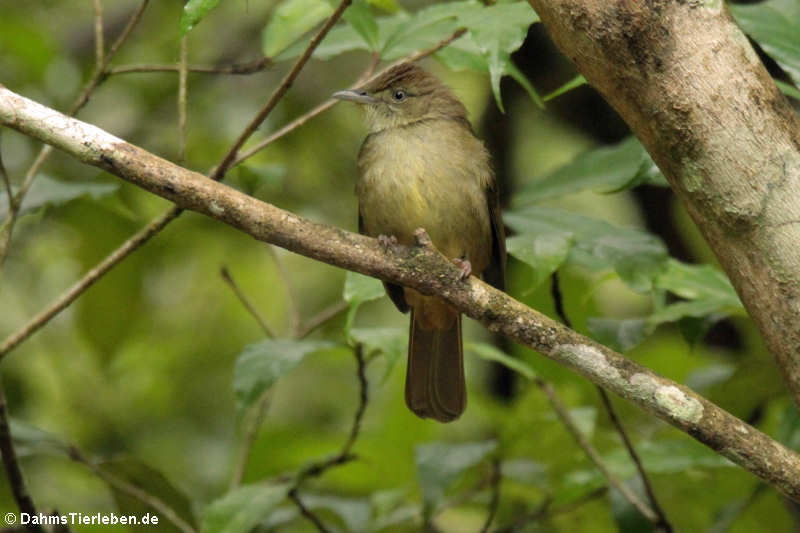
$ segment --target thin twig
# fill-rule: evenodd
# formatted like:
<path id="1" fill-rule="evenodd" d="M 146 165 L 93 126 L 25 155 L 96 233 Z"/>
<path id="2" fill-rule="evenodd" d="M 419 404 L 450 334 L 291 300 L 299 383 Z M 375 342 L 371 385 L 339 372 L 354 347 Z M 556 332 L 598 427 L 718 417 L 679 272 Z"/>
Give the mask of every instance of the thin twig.
<path id="1" fill-rule="evenodd" d="M 587 456 L 595 465 L 609 484 L 618 490 L 642 515 L 655 524 L 659 522 L 659 517 L 651 507 L 640 499 L 637 494 L 614 475 L 596 450 L 579 428 L 571 415 L 551 385 L 547 382 L 539 378 L 535 378 L 534 382 L 544 392 L 557 415 L 560 420 Z"/>
<path id="2" fill-rule="evenodd" d="M 71 116 L 77 113 L 88 101 L 91 94 L 104 79 L 104 70 L 117 51 L 127 39 L 140 20 L 150 0 L 142 0 L 140 6 L 133 14 L 115 42 L 111 46 L 108 53 L 103 56 L 103 60 L 97 64 L 94 72 L 66 114 Z M 53 149 L 50 145 L 44 145 L 40 151 L 25 176 L 22 184 L 15 195 L 14 201 L 9 206 L 9 213 L 0 232 L 0 270 L 8 251 L 15 223 L 24 197 L 27 193 L 42 164 L 47 160 Z"/>
<path id="3" fill-rule="evenodd" d="M 185 533 L 196 533 L 196 530 L 188 523 L 180 517 L 176 511 L 161 499 L 137 486 L 108 472 L 87 457 L 77 448 L 73 446 L 70 449 L 70 458 L 79 463 L 87 467 L 110 486 L 119 491 L 137 500 L 156 511 L 159 515 L 164 517 L 176 527 Z"/>
<path id="4" fill-rule="evenodd" d="M 103 7 L 102 0 L 94 0 L 94 21 L 95 43 L 95 70 L 101 72 L 104 58 L 104 41 L 103 18 Z"/>
<path id="5" fill-rule="evenodd" d="M 289 321 L 289 330 L 293 337 L 297 337 L 297 333 L 300 327 L 301 323 L 299 308 L 293 283 L 283 260 L 272 245 L 267 245 L 266 248 L 278 271 L 279 276 L 284 285 L 288 295 Z"/>
<path id="6" fill-rule="evenodd" d="M 313 523 L 321 533 L 328 531 L 316 515 L 303 504 L 299 496 L 299 491 L 304 483 L 309 479 L 319 476 L 332 467 L 344 464 L 356 458 L 352 453 L 352 449 L 360 433 L 364 413 L 368 403 L 368 382 L 366 376 L 366 363 L 363 352 L 363 346 L 359 344 L 352 350 L 357 363 L 357 375 L 359 383 L 359 403 L 356 411 L 348 438 L 337 455 L 326 460 L 313 463 L 302 470 L 297 474 L 293 488 L 289 491 L 289 495 L 298 507 L 301 513 Z"/>
<path id="7" fill-rule="evenodd" d="M 4 165 L 2 154 L 2 143 L 0 142 L 0 178 L 2 178 L 3 183 L 6 190 L 7 198 L 9 209 L 13 209 L 13 205 L 15 201 L 11 183 L 8 175 Z M 0 141 L 2 140 L 1 134 L 3 133 L 0 130 Z M 0 256 L 0 260 L 2 260 L 2 256 Z"/>
<path id="8" fill-rule="evenodd" d="M 271 59 L 267 57 L 262 57 L 249 62 L 235 64 L 224 66 L 213 66 L 191 65 L 187 66 L 187 71 L 194 73 L 244 75 L 257 73 L 262 71 L 269 67 L 273 64 Z M 112 75 L 138 73 L 179 72 L 181 67 L 177 64 L 140 64 L 115 67 L 107 69 L 107 75 Z"/>
<path id="9" fill-rule="evenodd" d="M 184 35 L 180 41 L 179 73 L 178 96 L 178 130 L 179 136 L 177 161 L 182 165 L 185 160 L 186 145 L 187 101 L 187 80 L 188 76 L 187 67 L 188 45 L 188 36 Z"/>
<path id="10" fill-rule="evenodd" d="M 288 495 L 298 508 L 301 514 L 311 522 L 317 529 L 321 533 L 331 533 L 329 529 L 324 524 L 319 517 L 304 504 L 299 496 L 297 488 L 294 488 L 289 491 Z"/>
<path id="11" fill-rule="evenodd" d="M 601 387 L 596 387 L 601 397 L 602 402 L 609 417 L 617 432 L 620 436 L 628 453 L 636 468 L 643 485 L 651 506 L 658 516 L 658 520 L 655 524 L 656 528 L 668 533 L 672 532 L 673 528 L 667 517 L 656 496 L 650 479 L 644 467 L 643 463 L 619 417 L 607 392 Z"/>
<path id="12" fill-rule="evenodd" d="M 339 5 L 326 22 L 314 36 L 304 52 L 274 91 L 265 105 L 248 125 L 236 140 L 231 148 L 210 177 L 215 180 L 221 179 L 232 165 L 235 160 L 239 150 L 264 121 L 291 86 L 319 44 L 333 26 L 339 19 L 353 0 L 342 0 Z"/>
<path id="13" fill-rule="evenodd" d="M 7 404 L 3 387 L 0 382 L 0 451 L 2 455 L 2 460 L 11 491 L 20 513 L 25 513 L 31 516 L 37 516 L 36 508 L 28 490 L 13 443 L 10 427 Z M 32 532 L 44 533 L 44 529 L 39 524 L 28 524 L 27 529 Z"/>
<path id="14" fill-rule="evenodd" d="M 223 266 L 220 271 L 220 274 L 222 278 L 230 287 L 245 308 L 256 321 L 269 338 L 275 338 L 276 336 L 275 332 L 261 315 L 246 295 L 234 280 L 227 268 Z"/>
<path id="15" fill-rule="evenodd" d="M 512 533 L 526 524 L 559 515 L 571 512 L 590 502 L 606 495 L 608 489 L 605 487 L 600 487 L 573 501 L 559 506 L 552 506 L 552 498 L 548 497 L 536 510 L 520 517 L 510 524 L 494 530 L 492 533 Z"/>
<path id="16" fill-rule="evenodd" d="M 272 390 L 268 389 L 263 392 L 246 419 L 245 428 L 243 434 L 242 442 L 237 453 L 236 459 L 229 487 L 231 489 L 238 487 L 242 482 L 252 448 L 254 444 L 260 428 L 264 421 L 271 397 Z"/>
<path id="17" fill-rule="evenodd" d="M 331 319 L 347 310 L 349 305 L 345 300 L 340 300 L 325 308 L 305 321 L 301 325 L 296 333 L 295 338 L 302 339 L 306 337 L 319 327 Z"/>
<path id="18" fill-rule="evenodd" d="M 182 211 L 180 208 L 174 207 L 169 209 L 140 232 L 135 235 L 114 251 L 79 280 L 74 285 L 18 330 L 6 338 L 0 346 L 0 358 L 4 357 L 7 353 L 43 326 L 70 304 L 87 288 L 130 253 L 161 231 L 170 221 L 179 216 Z M 338 100 L 329 100 L 288 124 L 234 161 L 231 166 L 237 165 L 268 145 L 297 128 L 318 114 L 333 106 Z M 408 56 L 407 61 L 418 60 L 434 53 L 450 43 L 465 32 L 458 30 L 448 38 L 428 49 Z M 52 147 L 48 144 L 39 155 L 32 168 L 38 169 L 39 161 L 46 157 Z M 300 338 L 305 337 L 328 318 L 310 327 L 302 328 Z M 364 75 L 368 77 L 374 65 L 374 60 Z M 0 237 L 0 257 L 2 257 L 2 237 Z"/>
<path id="19" fill-rule="evenodd" d="M 615 409 L 607 392 L 601 386 L 596 386 L 604 407 L 616 431 L 620 435 L 628 454 L 635 466 L 643 485 L 651 507 L 658 517 L 655 526 L 667 533 L 671 532 L 673 529 L 663 509 L 660 505 L 653 489 L 652 484 L 640 458 Z M 572 324 L 566 313 L 563 301 L 563 297 L 560 287 L 560 281 L 556 270 L 551 277 L 551 293 L 554 303 L 555 311 L 565 326 L 572 328 Z"/>
<path id="20" fill-rule="evenodd" d="M 492 462 L 492 471 L 490 480 L 491 486 L 491 499 L 488 508 L 488 514 L 483 526 L 480 531 L 483 533 L 487 533 L 495 517 L 499 505 L 500 497 L 500 489 L 502 477 L 501 465 L 499 460 L 495 458 Z"/>
<path id="21" fill-rule="evenodd" d="M 0 359 L 46 324 L 61 311 L 67 307 L 93 284 L 118 263 L 149 240 L 182 212 L 180 208 L 173 207 L 130 238 L 89 271 L 79 280 L 19 329 L 7 337 L 0 345 Z"/>

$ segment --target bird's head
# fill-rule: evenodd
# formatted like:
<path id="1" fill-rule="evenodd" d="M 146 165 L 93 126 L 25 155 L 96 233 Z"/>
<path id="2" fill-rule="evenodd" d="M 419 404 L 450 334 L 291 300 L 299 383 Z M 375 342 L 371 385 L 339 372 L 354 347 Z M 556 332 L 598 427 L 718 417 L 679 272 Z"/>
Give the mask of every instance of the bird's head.
<path id="1" fill-rule="evenodd" d="M 350 101 L 363 105 L 366 111 L 367 124 L 370 132 L 376 132 L 395 127 L 403 127 L 422 120 L 445 118 L 467 120 L 466 111 L 463 105 L 452 92 L 434 76 L 413 63 L 401 63 L 360 87 L 335 93 L 333 97 L 341 100 Z"/>

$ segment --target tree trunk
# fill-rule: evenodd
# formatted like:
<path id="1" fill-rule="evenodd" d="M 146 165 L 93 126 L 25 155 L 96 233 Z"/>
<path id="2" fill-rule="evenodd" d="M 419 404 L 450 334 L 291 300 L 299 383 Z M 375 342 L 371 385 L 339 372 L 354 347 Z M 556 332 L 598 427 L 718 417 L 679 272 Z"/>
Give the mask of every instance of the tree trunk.
<path id="1" fill-rule="evenodd" d="M 562 52 L 622 116 L 653 157 L 709 243 L 733 283 L 781 369 L 797 404 L 800 405 L 800 119 L 778 89 L 722 1 L 529 0 Z"/>

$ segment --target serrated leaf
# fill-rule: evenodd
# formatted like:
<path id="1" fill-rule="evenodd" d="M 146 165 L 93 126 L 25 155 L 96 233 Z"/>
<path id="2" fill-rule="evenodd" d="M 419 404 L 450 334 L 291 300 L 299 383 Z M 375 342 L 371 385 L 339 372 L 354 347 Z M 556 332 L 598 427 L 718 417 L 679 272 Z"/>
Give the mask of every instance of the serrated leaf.
<path id="1" fill-rule="evenodd" d="M 70 446 L 62 440 L 56 435 L 22 421 L 10 419 L 10 430 L 16 452 L 19 457 L 24 457 L 36 455 L 48 455 L 69 456 Z"/>
<path id="2" fill-rule="evenodd" d="M 203 515 L 203 533 L 248 533 L 256 526 L 268 518 L 273 510 L 286 496 L 291 486 L 289 482 L 278 484 L 263 484 L 244 486 L 234 490 L 209 505 Z"/>
<path id="3" fill-rule="evenodd" d="M 647 335 L 651 333 L 653 329 L 649 324 L 647 319 L 642 318 L 622 319 L 591 317 L 587 319 L 587 329 L 591 337 L 600 343 L 620 352 L 626 352 L 633 348 L 643 341 Z"/>
<path id="4" fill-rule="evenodd" d="M 435 45 L 453 33 L 458 27 L 455 18 L 427 16 L 428 10 L 424 9 L 412 16 L 402 13 L 383 19 L 380 24 L 380 31 L 382 39 L 381 56 L 383 60 L 392 60 L 400 58 L 419 50 L 425 49 Z"/>
<path id="5" fill-rule="evenodd" d="M 101 462 L 98 466 L 104 471 L 111 474 L 115 477 L 141 489 L 148 494 L 159 499 L 170 507 L 181 520 L 194 527 L 197 525 L 192 510 L 192 504 L 188 496 L 175 486 L 159 471 L 132 457 L 127 457 Z M 113 484 L 107 484 L 120 514 L 140 516 L 153 512 L 152 508 L 125 492 L 120 490 Z M 158 531 L 169 531 L 180 532 L 181 530 L 170 522 L 162 518 L 157 527 Z"/>
<path id="6" fill-rule="evenodd" d="M 50 207 L 62 205 L 79 198 L 90 198 L 96 200 L 114 193 L 119 189 L 119 183 L 104 183 L 92 181 L 79 181 L 69 182 L 57 180 L 42 174 L 37 176 L 24 198 L 18 216 L 22 215 L 43 207 Z M 9 208 L 7 195 L 4 190 L 0 196 L 0 220 L 7 218 Z"/>
<path id="7" fill-rule="evenodd" d="M 533 290 L 546 280 L 565 262 L 572 243 L 572 234 L 566 232 L 552 231 L 520 234 L 506 240 L 507 252 L 512 255 L 530 267 L 533 271 L 532 281 L 528 290 Z"/>
<path id="8" fill-rule="evenodd" d="M 246 346 L 237 359 L 234 370 L 233 387 L 237 402 L 237 408 L 240 414 L 247 410 L 262 394 L 301 362 L 305 356 L 316 351 L 333 347 L 334 343 L 326 341 L 302 340 L 279 340 L 270 339 Z"/>
<path id="9" fill-rule="evenodd" d="M 181 35 L 185 35 L 189 31 L 193 29 L 206 15 L 218 5 L 220 0 L 190 0 L 185 4 L 180 24 L 180 29 Z"/>
<path id="10" fill-rule="evenodd" d="M 488 65 L 486 60 L 469 35 L 463 35 L 454 41 L 449 45 L 436 53 L 435 57 L 451 70 L 456 71 L 469 70 L 475 72 L 483 73 L 488 71 Z"/>
<path id="11" fill-rule="evenodd" d="M 763 50 L 773 58 L 792 78 L 796 83 L 800 83 L 800 20 L 800 4 L 795 0 L 767 0 L 767 1 L 751 5 L 741 5 L 729 4 L 728 6 L 742 30 L 756 40 Z"/>
<path id="12" fill-rule="evenodd" d="M 605 192 L 621 190 L 635 179 L 641 172 L 645 172 L 643 165 L 652 162 L 643 147 L 635 137 L 631 136 L 616 145 L 600 147 L 578 155 L 570 162 L 544 177 L 527 182 L 516 195 L 513 202 L 515 206 L 523 206 L 543 201 L 543 200 L 589 190 L 597 192 Z"/>
<path id="13" fill-rule="evenodd" d="M 578 75 L 573 78 L 565 83 L 560 87 L 549 93 L 542 98 L 544 102 L 549 101 L 570 91 L 587 83 L 587 81 L 583 75 Z"/>
<path id="14" fill-rule="evenodd" d="M 418 479 L 423 493 L 424 509 L 426 516 L 430 516 L 442 500 L 448 488 L 468 469 L 478 464 L 490 453 L 495 449 L 498 444 L 494 441 L 467 443 L 457 443 L 436 442 L 420 445 L 415 448 L 415 457 Z"/>
<path id="15" fill-rule="evenodd" d="M 355 0 L 345 11 L 342 16 L 364 40 L 370 50 L 375 51 L 379 50 L 379 28 L 368 2 L 365 0 Z"/>
<path id="16" fill-rule="evenodd" d="M 538 206 L 532 206 L 505 213 L 504 222 L 519 234 L 571 233 L 573 243 L 567 257 L 567 263 L 581 266 L 593 270 L 614 269 L 623 281 L 633 289 L 642 292 L 650 290 L 654 279 L 664 271 L 668 257 L 665 246 L 657 237 L 640 230 L 618 227 L 601 220 L 594 219 L 566 211 Z"/>
<path id="17" fill-rule="evenodd" d="M 536 375 L 532 367 L 523 361 L 512 357 L 496 347 L 485 343 L 466 342 L 464 346 L 466 350 L 473 352 L 482 359 L 499 363 L 529 379 L 533 379 Z"/>
<path id="18" fill-rule="evenodd" d="M 324 0 L 284 0 L 275 10 L 264 30 L 263 37 L 263 51 L 266 57 L 276 57 L 317 24 L 328 17 L 333 11 L 332 6 Z"/>
<path id="19" fill-rule="evenodd" d="M 400 328 L 352 328 L 350 331 L 350 339 L 358 343 L 363 344 L 368 355 L 379 353 L 386 358 L 386 368 L 382 379 L 382 383 L 386 380 L 395 366 L 407 353 L 408 339 L 408 331 Z"/>
<path id="20" fill-rule="evenodd" d="M 468 28 L 471 36 L 487 61 L 494 96 L 500 110 L 504 112 L 500 90 L 500 78 L 509 72 L 510 55 L 520 47 L 524 41 L 529 26 L 540 19 L 527 2 L 499 3 L 486 7 L 481 7 L 476 1 L 477 6 L 459 12 L 458 17 L 459 24 Z"/>

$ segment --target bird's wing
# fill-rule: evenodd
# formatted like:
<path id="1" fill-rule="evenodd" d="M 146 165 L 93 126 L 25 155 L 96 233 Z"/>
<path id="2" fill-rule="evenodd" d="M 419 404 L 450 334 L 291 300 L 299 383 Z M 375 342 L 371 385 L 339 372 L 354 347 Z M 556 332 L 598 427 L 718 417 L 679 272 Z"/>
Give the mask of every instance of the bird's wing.
<path id="1" fill-rule="evenodd" d="M 488 266 L 483 273 L 483 279 L 488 283 L 500 290 L 504 290 L 505 286 L 506 253 L 505 234 L 499 202 L 499 193 L 494 179 L 486 190 L 486 195 L 490 218 L 492 226 L 492 248 L 490 262 Z"/>
<path id="2" fill-rule="evenodd" d="M 397 285 L 386 282 L 383 282 L 384 287 L 388 295 L 397 308 L 404 313 L 408 312 L 410 308 L 405 298 L 404 290 L 402 286 Z M 360 204 L 359 206 L 358 227 L 359 234 L 366 235 L 364 228 L 363 218 L 361 214 Z"/>

